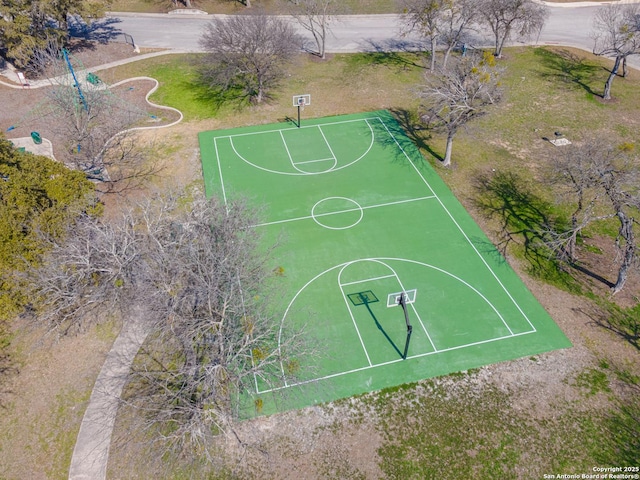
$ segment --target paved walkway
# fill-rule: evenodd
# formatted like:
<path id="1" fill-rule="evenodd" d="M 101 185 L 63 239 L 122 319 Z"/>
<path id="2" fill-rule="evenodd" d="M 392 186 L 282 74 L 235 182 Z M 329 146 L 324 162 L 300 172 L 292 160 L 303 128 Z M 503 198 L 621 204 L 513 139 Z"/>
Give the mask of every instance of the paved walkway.
<path id="1" fill-rule="evenodd" d="M 28 80 L 26 85 L 21 84 L 17 71 L 13 68 L 7 67 L 0 70 L 0 77 L 4 77 L 7 81 L 0 80 L 0 84 L 11 88 L 23 90 L 26 89 L 34 89 L 64 84 L 72 85 L 72 78 L 70 74 L 63 76 L 50 79 Z M 91 73 L 138 61 L 163 55 L 185 53 L 179 49 L 173 49 L 171 50 L 166 50 L 144 54 L 85 69 L 76 73 L 80 82 L 86 82 L 86 76 Z"/>
<path id="2" fill-rule="evenodd" d="M 134 315 L 134 319 L 124 324 L 120 333 L 107 357 L 94 386 L 89 402 L 82 421 L 74 449 L 69 472 L 69 480 L 105 480 L 112 434 L 121 393 L 127 381 L 130 367 L 140 348 L 147 336 L 147 329 L 145 324 Z"/>

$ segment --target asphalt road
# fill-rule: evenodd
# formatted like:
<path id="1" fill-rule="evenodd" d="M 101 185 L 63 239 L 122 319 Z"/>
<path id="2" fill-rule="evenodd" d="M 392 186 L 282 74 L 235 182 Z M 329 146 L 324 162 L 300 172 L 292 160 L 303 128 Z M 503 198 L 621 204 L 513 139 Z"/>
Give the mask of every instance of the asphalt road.
<path id="1" fill-rule="evenodd" d="M 132 14 L 115 12 L 109 15 L 105 22 L 105 31 L 110 31 L 114 35 L 120 32 L 130 34 L 137 45 L 143 47 L 168 48 L 189 51 L 201 51 L 198 42 L 204 27 L 215 15 Z M 379 48 L 398 49 L 420 44 L 420 39 L 415 36 L 400 38 L 399 31 L 400 17 L 396 15 L 351 15 L 338 17 L 331 25 L 332 32 L 327 37 L 327 52 L 345 52 L 370 51 Z M 550 6 L 550 16 L 540 35 L 526 40 L 515 39 L 514 44 L 523 43 L 556 44 L 578 47 L 590 51 L 594 43 L 588 34 L 592 28 L 592 18 L 600 5 L 580 6 Z M 474 43 L 479 46 L 491 45 L 491 37 L 486 33 L 475 36 Z M 294 24 L 307 39 L 311 42 L 311 35 L 302 29 L 292 20 Z"/>
<path id="2" fill-rule="evenodd" d="M 95 35 L 116 36 L 126 34 L 140 47 L 162 48 L 186 51 L 201 51 L 199 40 L 205 26 L 216 15 L 182 14 L 139 14 L 112 12 L 94 30 Z M 388 15 L 352 15 L 338 16 L 331 24 L 331 29 L 326 42 L 326 50 L 331 53 L 385 50 L 396 50 L 425 47 L 424 41 L 415 35 L 401 37 L 399 33 L 400 15 L 386 14 Z M 586 2 L 566 4 L 548 4 L 550 15 L 542 31 L 537 35 L 524 39 L 513 38 L 511 44 L 564 45 L 591 51 L 593 47 L 593 40 L 591 36 L 593 18 L 597 10 L 603 7 L 598 3 Z M 493 44 L 490 31 L 478 32 L 470 44 L 484 48 Z M 307 40 L 306 46 L 312 50 L 316 47 L 310 33 L 299 26 L 295 20 L 290 17 L 283 17 L 290 19 L 292 23 Z M 640 55 L 628 58 L 628 64 L 636 68 L 640 68 Z"/>

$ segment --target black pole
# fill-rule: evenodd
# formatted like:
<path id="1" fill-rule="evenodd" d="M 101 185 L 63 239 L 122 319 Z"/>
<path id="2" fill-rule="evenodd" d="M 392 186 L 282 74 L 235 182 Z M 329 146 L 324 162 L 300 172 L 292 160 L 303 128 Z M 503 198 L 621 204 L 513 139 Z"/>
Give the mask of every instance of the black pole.
<path id="1" fill-rule="evenodd" d="M 407 358 L 408 349 L 412 332 L 412 326 L 408 316 L 408 312 L 406 307 L 405 296 L 404 292 L 400 294 L 399 303 L 403 310 L 404 315 L 407 329 L 407 333 L 405 346 L 403 355 L 403 359 Z"/>
<path id="2" fill-rule="evenodd" d="M 403 359 L 405 359 L 406 360 L 408 352 L 409 345 L 412 332 L 412 327 L 413 326 L 409 325 L 407 331 L 406 341 L 403 355 Z"/>
<path id="3" fill-rule="evenodd" d="M 298 122 L 297 127 L 300 128 L 300 113 L 301 107 L 299 103 L 297 107 L 298 111 Z"/>

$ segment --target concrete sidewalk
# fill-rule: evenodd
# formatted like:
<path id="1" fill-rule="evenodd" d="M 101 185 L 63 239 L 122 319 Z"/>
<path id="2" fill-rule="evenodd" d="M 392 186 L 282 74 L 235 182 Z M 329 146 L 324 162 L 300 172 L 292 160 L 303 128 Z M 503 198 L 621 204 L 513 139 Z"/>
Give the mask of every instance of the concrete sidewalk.
<path id="1" fill-rule="evenodd" d="M 18 75 L 18 71 L 10 65 L 0 71 L 0 76 L 6 80 L 0 80 L 0 84 L 15 89 L 34 89 L 52 86 L 53 85 L 73 85 L 73 80 L 71 74 L 47 79 L 31 80 L 27 79 L 27 85 L 23 85 Z M 140 55 L 100 65 L 75 72 L 80 82 L 87 83 L 87 74 L 99 71 L 104 70 L 134 62 L 163 55 L 186 53 L 182 50 L 176 48 L 171 50 L 164 50 Z"/>
<path id="2" fill-rule="evenodd" d="M 147 328 L 143 321 L 135 318 L 124 325 L 105 361 L 95 384 L 86 410 L 80 428 L 73 453 L 69 473 L 69 480 L 101 480 L 106 478 L 106 474 L 112 433 L 116 418 L 121 393 L 127 381 L 131 365 L 140 348 L 147 336 Z"/>

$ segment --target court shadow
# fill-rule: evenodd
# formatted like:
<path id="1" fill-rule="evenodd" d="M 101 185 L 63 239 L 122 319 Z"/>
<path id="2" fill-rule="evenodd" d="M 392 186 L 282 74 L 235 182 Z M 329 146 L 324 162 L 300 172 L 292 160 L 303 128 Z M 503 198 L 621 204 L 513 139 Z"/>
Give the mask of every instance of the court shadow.
<path id="1" fill-rule="evenodd" d="M 364 304 L 375 323 L 375 324 L 378 329 L 384 336 L 389 343 L 391 345 L 401 358 L 404 358 L 402 353 L 394 342 L 389 336 L 385 330 L 379 322 L 377 318 L 371 309 L 368 302 L 365 300 Z"/>

